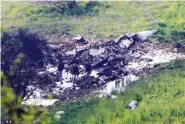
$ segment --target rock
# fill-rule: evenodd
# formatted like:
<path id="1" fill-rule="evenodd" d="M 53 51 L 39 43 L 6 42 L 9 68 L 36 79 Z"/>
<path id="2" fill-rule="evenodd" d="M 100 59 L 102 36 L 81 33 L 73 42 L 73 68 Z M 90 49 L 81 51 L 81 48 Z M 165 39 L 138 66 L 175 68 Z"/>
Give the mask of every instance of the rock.
<path id="1" fill-rule="evenodd" d="M 59 111 L 55 113 L 55 115 L 59 115 L 64 114 L 64 111 Z"/>
<path id="2" fill-rule="evenodd" d="M 133 100 L 129 103 L 128 107 L 132 110 L 134 110 L 137 106 L 137 100 Z"/>

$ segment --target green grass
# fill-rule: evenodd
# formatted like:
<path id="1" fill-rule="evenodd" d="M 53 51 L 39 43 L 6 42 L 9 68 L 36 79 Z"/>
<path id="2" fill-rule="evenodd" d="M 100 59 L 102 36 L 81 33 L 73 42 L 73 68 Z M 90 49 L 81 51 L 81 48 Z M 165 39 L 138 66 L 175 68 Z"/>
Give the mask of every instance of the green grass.
<path id="1" fill-rule="evenodd" d="M 85 8 L 85 2 L 82 1 L 79 3 L 80 9 L 68 11 L 64 13 L 60 13 L 53 7 L 49 5 L 45 4 L 32 4 L 28 2 L 4 2 L 3 0 L 2 5 L 2 18 L 1 16 L 2 24 L 1 30 L 10 30 L 15 29 L 19 27 L 24 27 L 29 29 L 34 32 L 38 32 L 45 35 L 58 34 L 69 33 L 75 35 L 79 34 L 83 36 L 88 39 L 96 38 L 102 38 L 117 37 L 124 33 L 129 32 L 135 32 L 152 29 L 156 29 L 160 32 L 156 36 L 157 40 L 162 40 L 173 41 L 171 40 L 179 41 L 184 39 L 185 35 L 184 31 L 185 29 L 185 9 L 184 2 L 100 2 L 94 5 L 90 8 Z"/>
<path id="2" fill-rule="evenodd" d="M 1 31 L 9 30 L 14 31 L 18 28 L 27 28 L 31 31 L 41 33 L 46 36 L 50 35 L 68 33 L 75 35 L 79 34 L 88 39 L 106 38 L 113 37 L 115 38 L 126 32 L 135 32 L 152 29 L 156 29 L 159 31 L 155 37 L 157 41 L 176 41 L 185 42 L 185 9 L 184 2 L 100 2 L 89 8 L 85 8 L 85 2 L 80 1 L 80 9 L 68 11 L 64 13 L 60 13 L 52 6 L 45 4 L 32 4 L 32 2 L 8 2 L 2 1 L 1 25 Z M 149 77 L 141 79 L 135 83 L 124 92 L 118 94 L 118 98 L 114 100 L 107 98 L 101 99 L 93 98 L 89 100 L 81 100 L 64 104 L 60 104 L 52 107 L 51 117 L 57 111 L 64 110 L 65 113 L 60 120 L 53 119 L 53 124 L 107 124 L 135 124 L 133 123 L 142 124 L 158 124 L 163 123 L 184 124 L 185 122 L 185 62 L 180 62 L 172 63 L 154 73 Z M 132 99 L 136 99 L 140 100 L 139 105 L 133 112 L 125 108 Z"/>
<path id="3" fill-rule="evenodd" d="M 181 61 L 177 61 L 171 63 L 166 66 L 159 69 L 153 72 L 151 76 L 143 78 L 137 81 L 124 92 L 119 93 L 117 99 L 113 99 L 107 98 L 101 99 L 93 98 L 90 100 L 80 100 L 75 102 L 71 102 L 66 104 L 58 104 L 52 108 L 51 117 L 57 111 L 63 110 L 65 113 L 60 120 L 53 119 L 53 124 L 171 124 L 169 123 L 178 124 L 184 124 L 185 122 L 185 70 L 185 62 Z M 133 112 L 125 107 L 134 99 L 139 100 L 139 105 Z"/>

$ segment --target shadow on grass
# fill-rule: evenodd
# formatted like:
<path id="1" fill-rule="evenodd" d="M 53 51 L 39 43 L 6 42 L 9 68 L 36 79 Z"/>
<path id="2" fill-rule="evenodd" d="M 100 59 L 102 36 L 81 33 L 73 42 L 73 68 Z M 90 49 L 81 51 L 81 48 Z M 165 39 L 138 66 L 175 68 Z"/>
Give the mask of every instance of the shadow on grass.
<path id="1" fill-rule="evenodd" d="M 76 8 L 68 9 L 63 12 L 61 12 L 61 14 L 66 15 L 73 16 L 77 16 L 90 15 L 94 15 L 98 13 L 98 8 L 100 5 L 100 3 L 96 1 L 92 1 L 88 4 L 87 2 L 86 5 L 81 6 L 83 5 L 78 5 Z"/>

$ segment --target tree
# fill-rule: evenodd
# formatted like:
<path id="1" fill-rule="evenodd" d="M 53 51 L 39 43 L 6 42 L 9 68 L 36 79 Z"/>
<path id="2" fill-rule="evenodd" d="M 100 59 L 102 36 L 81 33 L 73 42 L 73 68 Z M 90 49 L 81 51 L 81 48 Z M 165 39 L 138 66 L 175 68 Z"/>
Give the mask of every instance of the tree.
<path id="1" fill-rule="evenodd" d="M 2 43 L 1 56 L 2 58 L 1 63 L 1 67 L 3 72 L 7 77 L 8 83 L 11 88 L 12 88 L 14 93 L 16 97 L 20 97 L 25 100 L 29 98 L 33 93 L 34 89 L 29 88 L 29 86 L 40 88 L 45 90 L 52 89 L 49 87 L 54 87 L 54 82 L 56 78 L 56 76 L 49 73 L 44 73 L 40 75 L 38 75 L 39 70 L 42 70 L 45 64 L 47 57 L 50 60 L 54 59 L 49 55 L 54 54 L 47 45 L 47 42 L 36 34 L 32 34 L 27 31 L 27 30 L 23 29 L 19 29 L 17 33 L 15 33 L 3 32 L 1 39 Z M 2 84 L 3 86 L 3 82 L 1 82 Z"/>
<path id="2" fill-rule="evenodd" d="M 3 81 L 3 85 L 1 88 L 1 122 L 2 124 L 6 123 L 13 124 L 22 123 L 29 124 L 33 124 L 34 121 L 38 121 L 45 124 L 49 124 L 51 120 L 47 115 L 48 115 L 47 109 L 45 108 L 40 108 L 39 110 L 34 108 L 35 107 L 30 106 L 26 107 L 27 109 L 21 105 L 22 99 L 14 94 L 12 89 L 8 84 L 7 78 L 2 72 L 0 73 L 1 79 L 2 83 Z M 44 119 L 44 120 L 42 119 L 43 117 Z"/>

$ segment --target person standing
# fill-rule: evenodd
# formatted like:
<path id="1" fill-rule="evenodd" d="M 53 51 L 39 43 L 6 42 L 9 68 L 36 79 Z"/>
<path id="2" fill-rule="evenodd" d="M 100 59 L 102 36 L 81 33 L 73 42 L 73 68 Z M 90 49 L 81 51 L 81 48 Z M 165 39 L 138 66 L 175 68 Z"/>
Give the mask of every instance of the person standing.
<path id="1" fill-rule="evenodd" d="M 90 77 L 92 70 L 92 66 L 89 60 L 86 64 L 85 62 L 85 70 L 87 78 L 88 86 L 88 88 L 91 84 L 91 77 Z"/>
<path id="2" fill-rule="evenodd" d="M 64 64 L 61 58 L 60 59 L 58 65 L 58 74 L 57 72 L 58 79 L 61 83 L 62 81 L 62 73 L 64 68 Z"/>
<path id="3" fill-rule="evenodd" d="M 72 77 L 73 89 L 76 83 L 77 84 L 79 72 L 78 62 L 77 61 L 73 61 L 72 65 L 71 66 L 70 72 L 72 75 Z"/>

